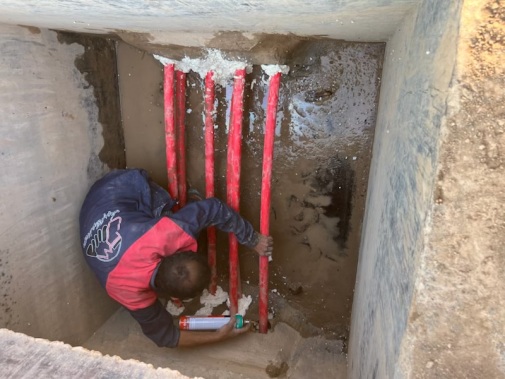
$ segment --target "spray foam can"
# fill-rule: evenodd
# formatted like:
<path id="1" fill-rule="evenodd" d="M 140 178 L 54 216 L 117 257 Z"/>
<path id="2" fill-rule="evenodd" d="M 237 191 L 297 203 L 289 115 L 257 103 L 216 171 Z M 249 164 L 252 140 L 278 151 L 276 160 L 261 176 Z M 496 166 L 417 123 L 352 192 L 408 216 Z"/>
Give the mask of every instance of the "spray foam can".
<path id="1" fill-rule="evenodd" d="M 227 324 L 230 320 L 230 316 L 181 316 L 179 319 L 179 326 L 180 330 L 216 330 Z M 243 316 L 237 314 L 235 317 L 236 321 L 235 324 L 235 328 L 239 329 L 243 327 L 244 323 Z"/>

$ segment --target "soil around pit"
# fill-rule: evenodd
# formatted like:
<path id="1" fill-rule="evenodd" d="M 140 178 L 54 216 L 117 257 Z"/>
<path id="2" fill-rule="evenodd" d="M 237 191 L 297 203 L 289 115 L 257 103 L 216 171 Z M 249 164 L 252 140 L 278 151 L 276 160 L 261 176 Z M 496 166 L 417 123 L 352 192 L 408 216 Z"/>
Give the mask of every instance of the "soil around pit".
<path id="1" fill-rule="evenodd" d="M 425 276 L 423 287 L 410 318 L 410 334 L 417 336 L 413 342 L 411 377 L 428 378 L 452 377 L 457 378 L 504 378 L 504 361 L 503 327 L 505 320 L 503 301 L 505 294 L 503 283 L 505 261 L 503 251 L 505 244 L 504 224 L 505 216 L 505 156 L 505 68 L 503 64 L 505 47 L 505 4 L 498 0 L 487 0 L 478 2 L 464 2 L 459 33 L 457 60 L 457 70 L 453 79 L 448 116 L 445 120 L 433 216 L 433 230 L 423 271 Z"/>

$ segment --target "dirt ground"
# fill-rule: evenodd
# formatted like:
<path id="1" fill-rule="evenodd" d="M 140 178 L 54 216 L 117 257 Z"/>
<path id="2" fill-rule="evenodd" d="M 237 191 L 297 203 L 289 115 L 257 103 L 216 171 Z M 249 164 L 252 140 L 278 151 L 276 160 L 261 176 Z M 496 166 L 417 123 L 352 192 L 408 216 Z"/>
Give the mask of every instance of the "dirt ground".
<path id="1" fill-rule="evenodd" d="M 410 320 L 410 333 L 415 336 L 412 367 L 412 378 L 504 378 L 504 362 L 505 350 L 504 333 L 505 317 L 504 256 L 505 185 L 504 181 L 505 117 L 505 48 L 505 3 L 499 0 L 464 2 L 458 48 L 458 64 L 454 79 L 453 93 L 449 102 L 450 112 L 446 122 L 441 151 L 435 208 L 433 218 L 434 229 L 429 252 L 423 267 L 428 273 L 423 290 L 419 292 L 416 306 Z"/>
<path id="2" fill-rule="evenodd" d="M 328 40 L 299 40 L 295 47 L 282 55 L 282 63 L 290 66 L 290 72 L 282 78 L 275 143 L 272 197 L 271 228 L 275 246 L 274 259 L 270 266 L 271 313 L 275 316 L 273 322 L 285 321 L 305 336 L 324 335 L 328 338 L 347 339 L 369 167 L 374 131 L 384 45 L 348 43 Z M 160 184 L 166 185 L 165 153 L 163 123 L 162 66 L 148 53 L 122 42 L 118 46 L 118 67 L 127 161 L 128 167 L 145 167 Z M 263 141 L 263 129 L 267 95 L 267 77 L 257 64 L 246 80 L 242 154 L 241 197 L 241 213 L 258 229 Z M 187 154 L 187 173 L 189 185 L 204 193 L 203 96 L 204 85 L 201 77 L 191 72 L 187 78 L 186 128 Z M 218 100 L 216 119 L 216 196 L 225 200 L 226 154 L 229 101 L 232 89 L 231 84 L 225 88 L 218 86 L 216 96 Z M 251 251 L 241 252 L 241 278 L 254 301 L 246 317 L 257 320 L 257 297 L 258 265 L 257 258 Z M 221 234 L 218 245 L 218 270 L 226 291 L 227 261 L 227 238 Z"/>

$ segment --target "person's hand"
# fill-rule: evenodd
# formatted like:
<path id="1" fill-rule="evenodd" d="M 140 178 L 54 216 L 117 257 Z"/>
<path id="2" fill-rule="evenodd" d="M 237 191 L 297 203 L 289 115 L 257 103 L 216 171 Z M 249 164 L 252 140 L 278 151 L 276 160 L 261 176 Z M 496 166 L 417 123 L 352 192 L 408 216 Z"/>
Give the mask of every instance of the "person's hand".
<path id="1" fill-rule="evenodd" d="M 258 243 L 256 245 L 253 249 L 261 256 L 270 256 L 272 255 L 273 247 L 273 238 L 270 236 L 263 235 L 258 233 L 259 239 L 258 238 Z"/>
<path id="2" fill-rule="evenodd" d="M 240 335 L 249 332 L 251 328 L 251 323 L 247 323 L 244 327 L 237 329 L 235 327 L 236 320 L 235 315 L 231 315 L 229 323 L 217 330 L 212 332 L 206 331 L 193 331 L 181 330 L 177 347 L 192 347 L 210 343 L 220 342 Z"/>
<path id="3" fill-rule="evenodd" d="M 249 332 L 251 325 L 250 323 L 246 324 L 241 328 L 235 328 L 236 319 L 234 314 L 233 316 L 230 316 L 230 321 L 215 332 L 219 334 L 219 336 L 218 340 L 221 341 L 238 336 L 238 335 Z"/>

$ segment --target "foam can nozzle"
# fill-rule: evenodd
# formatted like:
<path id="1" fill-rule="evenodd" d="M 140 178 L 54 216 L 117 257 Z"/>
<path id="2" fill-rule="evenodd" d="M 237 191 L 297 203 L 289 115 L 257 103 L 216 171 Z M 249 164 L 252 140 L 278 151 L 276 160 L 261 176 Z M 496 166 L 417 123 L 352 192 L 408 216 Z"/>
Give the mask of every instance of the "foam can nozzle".
<path id="1" fill-rule="evenodd" d="M 179 319 L 179 330 L 216 330 L 227 324 L 230 320 L 230 316 L 181 316 Z M 244 321 L 242 315 L 235 315 L 235 328 L 239 329 L 244 326 Z"/>

